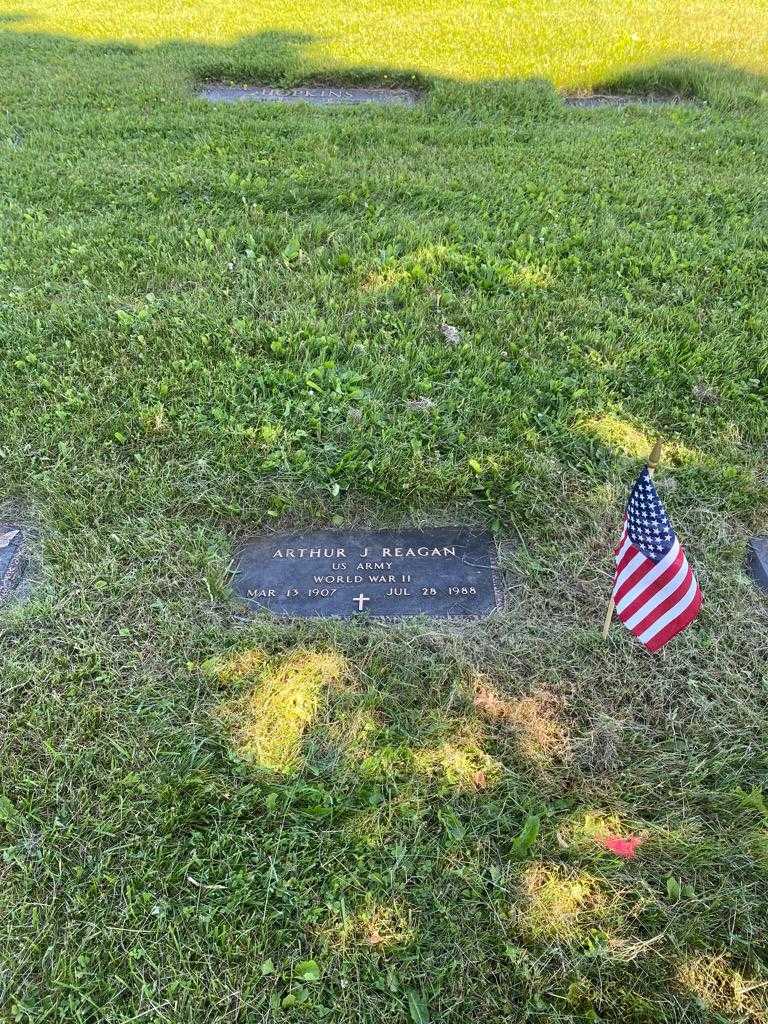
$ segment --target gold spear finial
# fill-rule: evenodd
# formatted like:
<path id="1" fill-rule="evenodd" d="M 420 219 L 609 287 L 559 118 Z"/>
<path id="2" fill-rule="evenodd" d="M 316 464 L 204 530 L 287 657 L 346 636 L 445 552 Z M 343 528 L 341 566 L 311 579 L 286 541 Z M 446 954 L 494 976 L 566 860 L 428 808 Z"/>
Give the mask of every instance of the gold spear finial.
<path id="1" fill-rule="evenodd" d="M 662 442 L 659 438 L 655 443 L 648 460 L 648 468 L 652 473 L 658 466 L 660 462 L 662 450 Z"/>

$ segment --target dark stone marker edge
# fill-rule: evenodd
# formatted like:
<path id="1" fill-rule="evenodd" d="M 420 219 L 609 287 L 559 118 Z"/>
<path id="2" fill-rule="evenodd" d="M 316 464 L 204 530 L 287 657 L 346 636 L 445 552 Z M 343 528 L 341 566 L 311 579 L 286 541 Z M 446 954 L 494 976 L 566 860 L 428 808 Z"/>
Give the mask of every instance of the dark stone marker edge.
<path id="1" fill-rule="evenodd" d="M 753 536 L 749 541 L 747 546 L 746 567 L 747 575 L 758 588 L 764 592 L 768 591 L 768 536 Z"/>
<path id="2" fill-rule="evenodd" d="M 0 606 L 3 605 L 19 591 L 25 580 L 25 576 L 29 565 L 29 555 L 27 547 L 27 537 L 25 529 L 20 524 L 10 523 L 0 523 L 0 532 L 4 532 L 5 528 L 17 529 L 21 540 L 10 542 L 15 544 L 16 548 L 9 562 L 4 576 L 0 581 Z"/>

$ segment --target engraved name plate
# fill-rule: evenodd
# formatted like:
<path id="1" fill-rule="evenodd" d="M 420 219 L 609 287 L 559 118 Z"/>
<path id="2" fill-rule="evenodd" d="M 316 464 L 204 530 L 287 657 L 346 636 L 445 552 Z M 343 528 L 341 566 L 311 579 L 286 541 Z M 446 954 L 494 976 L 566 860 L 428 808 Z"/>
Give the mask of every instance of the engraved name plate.
<path id="1" fill-rule="evenodd" d="M 312 618 L 323 617 L 348 618 L 360 613 L 387 618 L 423 615 L 445 618 L 486 616 L 501 605 L 494 540 L 486 531 L 462 527 L 381 531 L 321 531 L 256 538 L 243 545 L 235 560 L 232 582 L 234 590 L 253 610 L 266 609 L 279 616 Z"/>

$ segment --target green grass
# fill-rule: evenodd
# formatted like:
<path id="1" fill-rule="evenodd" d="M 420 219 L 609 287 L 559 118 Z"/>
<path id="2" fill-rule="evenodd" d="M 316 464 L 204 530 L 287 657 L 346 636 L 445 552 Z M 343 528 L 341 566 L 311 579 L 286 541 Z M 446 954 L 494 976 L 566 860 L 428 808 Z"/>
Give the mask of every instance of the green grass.
<path id="1" fill-rule="evenodd" d="M 743 0 L 737 5 L 725 0 L 555 0 L 544 5 L 540 0 L 466 2 L 462 0 L 430 0 L 417 4 L 410 0 L 361 0 L 351 6 L 347 0 L 292 2 L 270 0 L 247 5 L 229 0 L 196 0 L 187 4 L 142 0 L 82 0 L 77 4 L 62 0 L 2 0 L 16 30 L 66 35 L 95 42 L 120 40 L 149 46 L 169 42 L 250 48 L 248 40 L 275 32 L 301 42 L 300 67 L 305 74 L 374 66 L 398 74 L 416 72 L 466 81 L 520 77 L 546 78 L 558 86 L 587 87 L 629 71 L 681 57 L 711 62 L 724 62 L 751 72 L 764 72 L 768 56 L 768 14 L 763 0 Z"/>
<path id="2" fill-rule="evenodd" d="M 604 13 L 604 35 L 565 31 L 529 3 L 515 44 L 506 7 L 426 9 L 346 7 L 141 9 L 31 4 L 0 33 L 0 511 L 19 509 L 36 534 L 35 584 L 27 601 L 2 610 L 0 692 L 0 1020 L 23 1022 L 491 1021 L 759 1022 L 768 1013 L 766 758 L 766 604 L 741 573 L 746 538 L 767 522 L 768 328 L 765 81 L 754 76 L 765 41 L 765 11 L 714 3 L 679 25 L 680 5 Z M 479 624 L 273 623 L 245 618 L 225 587 L 233 542 L 246 531 L 327 524 L 486 522 L 499 534 L 509 583 L 509 611 Z M 617 625 L 606 644 L 599 637 L 624 493 L 657 434 L 667 443 L 658 484 L 707 595 L 702 618 L 659 657 L 648 658 Z M 428 95 L 417 109 L 366 110 L 209 106 L 190 98 L 192 82 L 215 72 L 235 79 L 422 78 Z M 682 91 L 697 102 L 663 109 L 567 110 L 549 83 L 578 88 L 609 83 Z M 644 837 L 636 861 L 619 862 L 595 841 L 606 829 Z M 462 343 L 447 345 L 440 323 L 458 326 Z M 631 54 L 615 40 L 644 39 Z"/>

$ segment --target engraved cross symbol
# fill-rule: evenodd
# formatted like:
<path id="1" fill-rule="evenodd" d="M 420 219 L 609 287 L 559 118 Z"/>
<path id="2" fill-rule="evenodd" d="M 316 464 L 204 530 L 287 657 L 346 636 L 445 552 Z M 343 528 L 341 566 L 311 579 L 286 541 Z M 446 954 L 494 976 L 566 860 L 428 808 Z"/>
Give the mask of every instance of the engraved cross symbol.
<path id="1" fill-rule="evenodd" d="M 356 602 L 358 606 L 358 610 L 362 612 L 364 609 L 364 603 L 370 601 L 369 597 L 365 597 L 362 593 L 355 598 L 353 598 L 353 602 Z"/>

